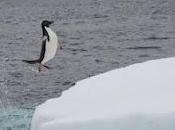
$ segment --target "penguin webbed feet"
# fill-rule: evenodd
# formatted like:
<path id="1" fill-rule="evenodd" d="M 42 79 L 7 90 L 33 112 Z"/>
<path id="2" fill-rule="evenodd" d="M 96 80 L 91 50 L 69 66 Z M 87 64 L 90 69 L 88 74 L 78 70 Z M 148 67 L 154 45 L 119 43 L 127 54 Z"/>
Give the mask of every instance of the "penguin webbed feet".
<path id="1" fill-rule="evenodd" d="M 47 66 L 40 63 L 39 62 L 38 71 L 41 72 L 42 68 L 50 69 L 51 68 Z"/>

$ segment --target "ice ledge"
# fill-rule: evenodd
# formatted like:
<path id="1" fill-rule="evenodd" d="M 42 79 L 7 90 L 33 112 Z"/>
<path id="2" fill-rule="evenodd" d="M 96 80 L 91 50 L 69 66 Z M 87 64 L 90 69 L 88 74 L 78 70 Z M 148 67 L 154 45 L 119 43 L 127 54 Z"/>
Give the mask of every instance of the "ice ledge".
<path id="1" fill-rule="evenodd" d="M 175 58 L 169 58 L 165 59 L 161 59 L 133 65 L 126 67 L 127 68 L 118 69 L 83 80 L 79 82 L 72 88 L 64 92 L 60 98 L 51 99 L 47 101 L 41 105 L 37 107 L 32 120 L 31 130 L 133 130 L 139 129 L 144 130 L 164 130 L 166 129 L 171 130 L 175 130 L 175 102 L 174 104 L 175 96 Z"/>

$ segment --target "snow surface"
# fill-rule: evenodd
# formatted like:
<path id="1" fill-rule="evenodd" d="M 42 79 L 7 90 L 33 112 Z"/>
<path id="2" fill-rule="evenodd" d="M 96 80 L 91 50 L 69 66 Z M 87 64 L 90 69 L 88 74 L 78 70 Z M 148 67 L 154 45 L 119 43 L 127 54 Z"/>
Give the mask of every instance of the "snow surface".
<path id="1" fill-rule="evenodd" d="M 161 59 L 132 65 L 124 68 L 118 69 L 83 80 L 79 82 L 73 87 L 63 93 L 63 95 L 59 98 L 50 99 L 36 108 L 32 121 L 31 130 L 175 130 L 175 58 L 168 58 L 166 59 Z"/>

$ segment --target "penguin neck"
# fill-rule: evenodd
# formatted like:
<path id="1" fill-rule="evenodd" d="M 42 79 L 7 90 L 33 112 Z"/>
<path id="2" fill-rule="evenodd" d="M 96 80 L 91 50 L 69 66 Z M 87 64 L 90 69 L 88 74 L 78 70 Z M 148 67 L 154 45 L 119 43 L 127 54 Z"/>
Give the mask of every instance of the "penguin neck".
<path id="1" fill-rule="evenodd" d="M 43 36 L 44 38 L 46 36 L 49 42 L 50 40 L 50 38 L 45 26 L 42 26 Z"/>

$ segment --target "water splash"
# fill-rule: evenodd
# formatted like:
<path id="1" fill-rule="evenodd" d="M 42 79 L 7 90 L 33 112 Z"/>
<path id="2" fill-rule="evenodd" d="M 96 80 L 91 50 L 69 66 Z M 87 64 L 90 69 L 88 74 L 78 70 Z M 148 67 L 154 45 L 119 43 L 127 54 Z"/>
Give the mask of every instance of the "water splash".
<path id="1" fill-rule="evenodd" d="M 2 79 L 0 79 L 0 130 L 29 130 L 30 128 L 30 124 L 34 110 L 34 108 L 22 108 L 14 107 L 7 97 L 8 93 L 7 79 L 6 72 L 6 63 L 8 60 L 8 58 L 7 58 L 3 60 L 2 59 L 1 68 Z"/>

